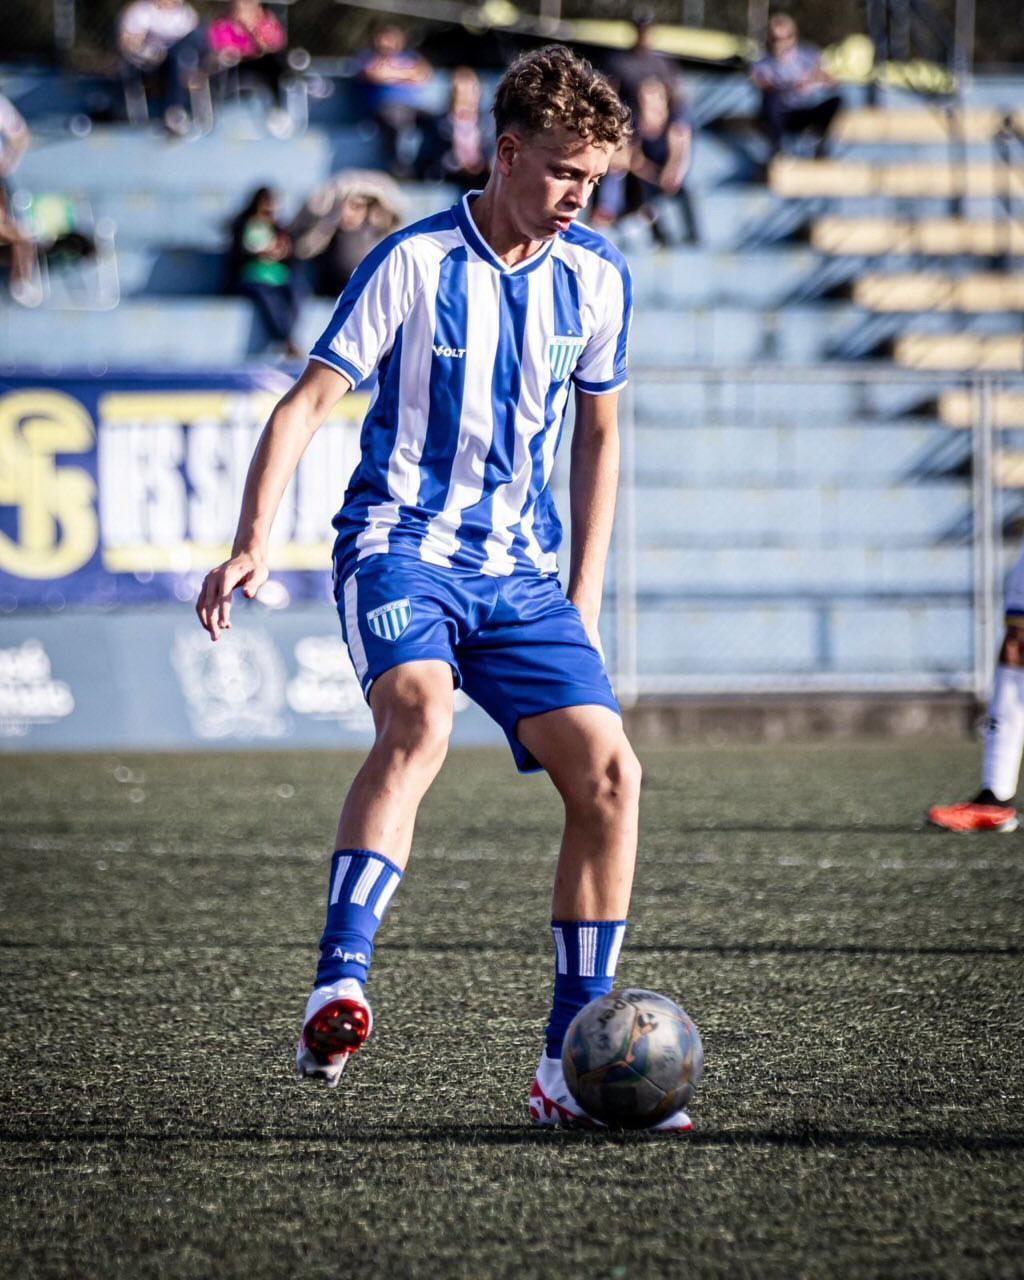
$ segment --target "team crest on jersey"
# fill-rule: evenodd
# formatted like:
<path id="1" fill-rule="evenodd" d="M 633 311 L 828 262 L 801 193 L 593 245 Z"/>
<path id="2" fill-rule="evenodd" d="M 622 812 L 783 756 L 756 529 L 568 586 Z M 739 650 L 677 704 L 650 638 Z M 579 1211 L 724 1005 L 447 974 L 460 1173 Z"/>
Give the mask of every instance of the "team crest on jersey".
<path id="1" fill-rule="evenodd" d="M 556 382 L 562 382 L 568 375 L 582 351 L 585 344 L 583 339 L 571 337 L 556 337 L 548 343 L 548 359 L 552 380 Z"/>
<path id="2" fill-rule="evenodd" d="M 371 630 L 378 638 L 389 641 L 396 641 L 408 627 L 412 614 L 411 604 L 408 598 L 402 598 L 388 603 L 368 612 L 366 618 Z"/>

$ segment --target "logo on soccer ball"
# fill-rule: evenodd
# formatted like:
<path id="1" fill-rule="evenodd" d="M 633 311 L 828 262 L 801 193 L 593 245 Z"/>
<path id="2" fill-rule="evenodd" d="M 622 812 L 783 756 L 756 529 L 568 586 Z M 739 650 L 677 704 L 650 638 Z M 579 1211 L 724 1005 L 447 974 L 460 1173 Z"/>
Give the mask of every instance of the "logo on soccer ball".
<path id="1" fill-rule="evenodd" d="M 566 378 L 574 366 L 583 350 L 585 344 L 583 339 L 568 337 L 558 337 L 549 342 L 548 349 L 548 359 L 551 376 L 553 381 L 560 382 Z"/>
<path id="2" fill-rule="evenodd" d="M 378 638 L 389 641 L 396 641 L 408 627 L 412 614 L 411 604 L 408 598 L 402 598 L 388 603 L 367 613 L 366 618 L 371 630 Z"/>

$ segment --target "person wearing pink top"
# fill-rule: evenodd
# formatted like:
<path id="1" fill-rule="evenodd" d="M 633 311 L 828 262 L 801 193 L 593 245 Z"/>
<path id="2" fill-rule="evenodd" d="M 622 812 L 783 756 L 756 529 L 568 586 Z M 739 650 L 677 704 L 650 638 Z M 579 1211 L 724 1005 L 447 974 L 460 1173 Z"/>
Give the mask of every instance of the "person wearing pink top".
<path id="1" fill-rule="evenodd" d="M 212 22 L 208 32 L 209 47 L 221 69 L 242 66 L 247 75 L 252 75 L 269 88 L 278 107 L 282 107 L 282 80 L 287 71 L 287 61 L 285 51 L 286 37 L 280 22 L 256 0 L 232 0 L 227 15 Z"/>

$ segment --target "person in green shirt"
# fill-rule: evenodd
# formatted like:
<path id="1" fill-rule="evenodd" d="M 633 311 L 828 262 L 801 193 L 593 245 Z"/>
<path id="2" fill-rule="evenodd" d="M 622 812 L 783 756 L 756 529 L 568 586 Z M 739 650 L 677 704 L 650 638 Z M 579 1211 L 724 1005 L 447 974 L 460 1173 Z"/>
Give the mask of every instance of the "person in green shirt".
<path id="1" fill-rule="evenodd" d="M 277 221 L 277 197 L 270 188 L 262 187 L 257 189 L 232 225 L 232 260 L 234 283 L 237 292 L 251 299 L 272 342 L 282 344 L 286 355 L 297 359 L 302 353 L 291 337 L 299 311 L 298 291 L 291 262 L 293 254 L 291 238 Z"/>

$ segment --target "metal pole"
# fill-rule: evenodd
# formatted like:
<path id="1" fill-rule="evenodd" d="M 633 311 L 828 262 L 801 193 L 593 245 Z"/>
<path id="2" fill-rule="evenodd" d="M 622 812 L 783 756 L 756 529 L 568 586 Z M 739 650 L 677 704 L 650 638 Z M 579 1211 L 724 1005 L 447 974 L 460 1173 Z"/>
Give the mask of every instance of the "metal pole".
<path id="1" fill-rule="evenodd" d="M 953 60 L 953 70 L 959 77 L 970 77 L 973 71 L 975 32 L 975 0 L 957 0 L 955 14 Z"/>
<path id="2" fill-rule="evenodd" d="M 616 694 L 620 704 L 626 707 L 635 705 L 638 695 L 638 635 L 636 495 L 636 472 L 635 409 L 632 388 L 628 383 L 621 398 L 620 429 L 620 473 L 617 518 L 615 523 L 616 651 Z"/>
<path id="3" fill-rule="evenodd" d="M 556 27 L 561 20 L 561 0 L 540 0 L 539 7 L 539 16 L 542 26 L 552 28 Z"/>
<path id="4" fill-rule="evenodd" d="M 759 46 L 763 44 L 767 27 L 769 12 L 769 0 L 748 0 L 747 19 L 747 36 Z"/>
<path id="5" fill-rule="evenodd" d="M 993 453 L 993 399 L 991 379 L 981 376 L 972 386 L 974 429 L 972 435 L 973 556 L 974 590 L 974 622 L 975 652 L 974 657 L 975 697 L 984 702 L 990 693 L 994 677 L 995 663 L 997 590 L 995 507 Z"/>
<path id="6" fill-rule="evenodd" d="M 76 21 L 75 0 L 53 0 L 53 19 L 54 45 L 59 55 L 65 59 L 69 56 L 74 46 L 76 35 Z"/>

